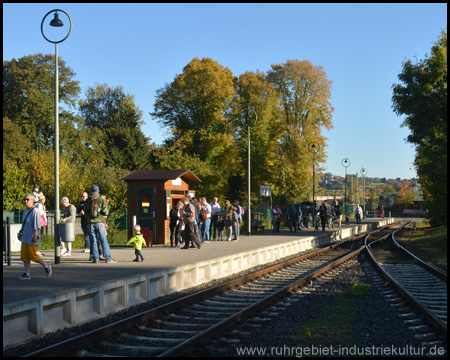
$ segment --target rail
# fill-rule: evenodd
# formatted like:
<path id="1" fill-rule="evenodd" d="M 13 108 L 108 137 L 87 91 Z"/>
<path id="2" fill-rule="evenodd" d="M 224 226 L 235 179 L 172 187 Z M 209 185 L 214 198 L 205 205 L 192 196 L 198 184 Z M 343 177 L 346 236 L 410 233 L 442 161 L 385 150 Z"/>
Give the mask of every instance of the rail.
<path id="1" fill-rule="evenodd" d="M 390 282 L 391 286 L 393 286 L 416 308 L 427 318 L 429 322 L 437 328 L 439 332 L 443 334 L 444 338 L 447 338 L 447 325 L 438 318 L 428 309 L 419 301 L 392 276 L 386 271 L 382 267 L 377 261 L 374 256 L 371 250 L 371 246 L 377 241 L 372 242 L 371 244 L 367 244 L 367 239 L 365 245 L 370 260 L 377 270 Z M 419 263 L 428 270 L 433 273 L 437 270 L 428 264 L 422 261 Z M 396 230 L 392 233 L 392 237 L 394 237 L 395 233 L 412 224 L 408 223 L 402 227 Z M 383 240 L 389 236 L 389 234 L 384 237 L 377 240 L 378 241 Z M 406 252 L 410 255 L 419 260 L 418 258 L 409 252 Z M 440 276 L 445 275 L 445 282 L 447 276 L 439 271 Z M 400 245 L 398 249 L 403 249 Z"/>

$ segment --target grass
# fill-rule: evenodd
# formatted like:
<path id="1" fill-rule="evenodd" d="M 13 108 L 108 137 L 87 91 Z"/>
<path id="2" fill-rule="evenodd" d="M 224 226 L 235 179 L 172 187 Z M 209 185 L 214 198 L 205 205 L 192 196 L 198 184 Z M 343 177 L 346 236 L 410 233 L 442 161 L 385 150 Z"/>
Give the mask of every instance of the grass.
<path id="1" fill-rule="evenodd" d="M 417 225 L 416 231 L 412 230 L 405 231 L 402 235 L 402 237 L 406 238 L 415 246 L 416 246 L 428 256 L 436 263 L 447 267 L 447 228 L 443 226 L 437 227 L 431 227 L 424 221 Z"/>
<path id="2" fill-rule="evenodd" d="M 355 311 L 357 303 L 357 297 L 342 295 L 338 299 L 336 303 L 322 310 L 306 322 L 298 331 L 295 340 L 299 343 L 296 345 L 300 347 L 309 346 L 312 344 L 318 343 L 324 346 L 329 346 L 338 343 L 344 346 L 349 346 L 354 345 L 354 340 L 352 325 L 355 318 Z"/>
<path id="3" fill-rule="evenodd" d="M 308 346 L 315 343 L 325 346 L 329 346 L 338 343 L 343 346 L 350 346 L 354 345 L 354 337 L 352 325 L 356 319 L 356 314 L 357 304 L 359 297 L 367 295 L 371 289 L 371 285 L 356 280 L 352 280 L 349 287 L 344 294 L 338 297 L 337 302 L 323 309 L 317 314 L 313 315 L 304 325 L 300 327 L 295 338 L 299 347 Z"/>

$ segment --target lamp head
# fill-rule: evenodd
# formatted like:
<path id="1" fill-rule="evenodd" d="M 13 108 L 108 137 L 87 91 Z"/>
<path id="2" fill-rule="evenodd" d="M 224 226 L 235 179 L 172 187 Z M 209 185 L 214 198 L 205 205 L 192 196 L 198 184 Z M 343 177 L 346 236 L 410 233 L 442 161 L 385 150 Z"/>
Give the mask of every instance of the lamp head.
<path id="1" fill-rule="evenodd" d="M 57 27 L 62 27 L 63 25 L 62 21 L 60 20 L 58 16 L 59 16 L 57 12 L 55 12 L 54 17 L 54 19 L 50 22 L 50 26 Z"/>

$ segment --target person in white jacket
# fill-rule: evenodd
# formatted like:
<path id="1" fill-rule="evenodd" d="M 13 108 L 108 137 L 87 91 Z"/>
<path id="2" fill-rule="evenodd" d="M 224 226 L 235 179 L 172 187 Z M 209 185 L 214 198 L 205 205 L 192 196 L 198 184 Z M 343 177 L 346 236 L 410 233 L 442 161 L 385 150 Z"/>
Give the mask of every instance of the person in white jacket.
<path id="1" fill-rule="evenodd" d="M 361 223 L 361 219 L 363 215 L 363 211 L 361 207 L 360 208 L 359 204 L 356 204 L 355 213 L 356 223 L 359 224 Z"/>

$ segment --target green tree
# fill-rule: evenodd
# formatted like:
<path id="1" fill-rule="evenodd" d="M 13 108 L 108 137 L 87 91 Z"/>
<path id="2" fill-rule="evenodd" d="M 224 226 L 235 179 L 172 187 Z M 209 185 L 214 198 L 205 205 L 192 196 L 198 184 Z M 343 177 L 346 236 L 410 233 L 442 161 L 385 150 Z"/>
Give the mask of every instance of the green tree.
<path id="1" fill-rule="evenodd" d="M 25 194 L 31 191 L 29 184 L 29 176 L 24 169 L 18 167 L 17 162 L 8 158 L 3 160 L 3 200 L 2 198 L 3 211 L 12 211 L 18 209 L 23 209 L 25 208 L 23 200 Z"/>
<path id="2" fill-rule="evenodd" d="M 279 119 L 278 96 L 272 85 L 267 82 L 265 73 L 259 72 L 246 72 L 239 76 L 235 84 L 236 94 L 232 106 L 233 110 L 231 118 L 234 130 L 234 146 L 237 151 L 236 158 L 238 162 L 227 172 L 232 175 L 229 181 L 228 194 L 234 194 L 233 198 L 247 199 L 248 177 L 248 128 L 250 124 L 251 182 L 252 196 L 253 202 L 259 198 L 259 183 L 273 184 L 278 175 L 275 170 L 278 143 L 282 130 L 281 123 Z"/>
<path id="3" fill-rule="evenodd" d="M 31 142 L 34 149 L 40 146 L 50 147 L 54 141 L 54 56 L 50 55 L 36 54 L 3 62 L 3 118 L 7 117 L 14 123 L 20 126 L 22 132 Z M 75 73 L 68 67 L 63 59 L 59 58 L 59 100 L 68 108 L 60 107 L 61 119 L 70 108 L 75 108 L 77 98 L 80 92 L 79 82 L 74 80 Z"/>
<path id="4" fill-rule="evenodd" d="M 22 134 L 20 126 L 14 123 L 8 118 L 4 116 L 3 121 L 3 162 L 5 162 L 8 158 L 17 161 L 20 159 L 23 154 L 31 148 L 31 142 L 27 137 Z"/>
<path id="5" fill-rule="evenodd" d="M 408 59 L 402 63 L 402 72 L 397 76 L 401 83 L 393 85 L 393 110 L 398 115 L 407 115 L 402 125 L 408 127 L 411 131 L 406 140 L 415 145 L 416 149 L 415 163 L 424 195 L 424 204 L 428 210 L 428 215 L 433 226 L 447 225 L 447 32 L 443 30 L 440 37 L 431 50 L 431 55 L 415 63 Z"/>
<path id="6" fill-rule="evenodd" d="M 80 100 L 80 112 L 85 122 L 85 126 L 94 132 L 91 139 L 99 143 L 104 147 L 103 158 L 107 166 L 124 169 L 133 170 L 141 168 L 149 163 L 150 151 L 151 150 L 150 139 L 143 134 L 140 127 L 143 123 L 142 118 L 142 113 L 134 102 L 134 96 L 125 93 L 122 86 L 113 88 L 110 87 L 105 84 L 101 85 L 97 84 L 96 87 L 89 87 L 86 92 L 86 100 Z"/>

